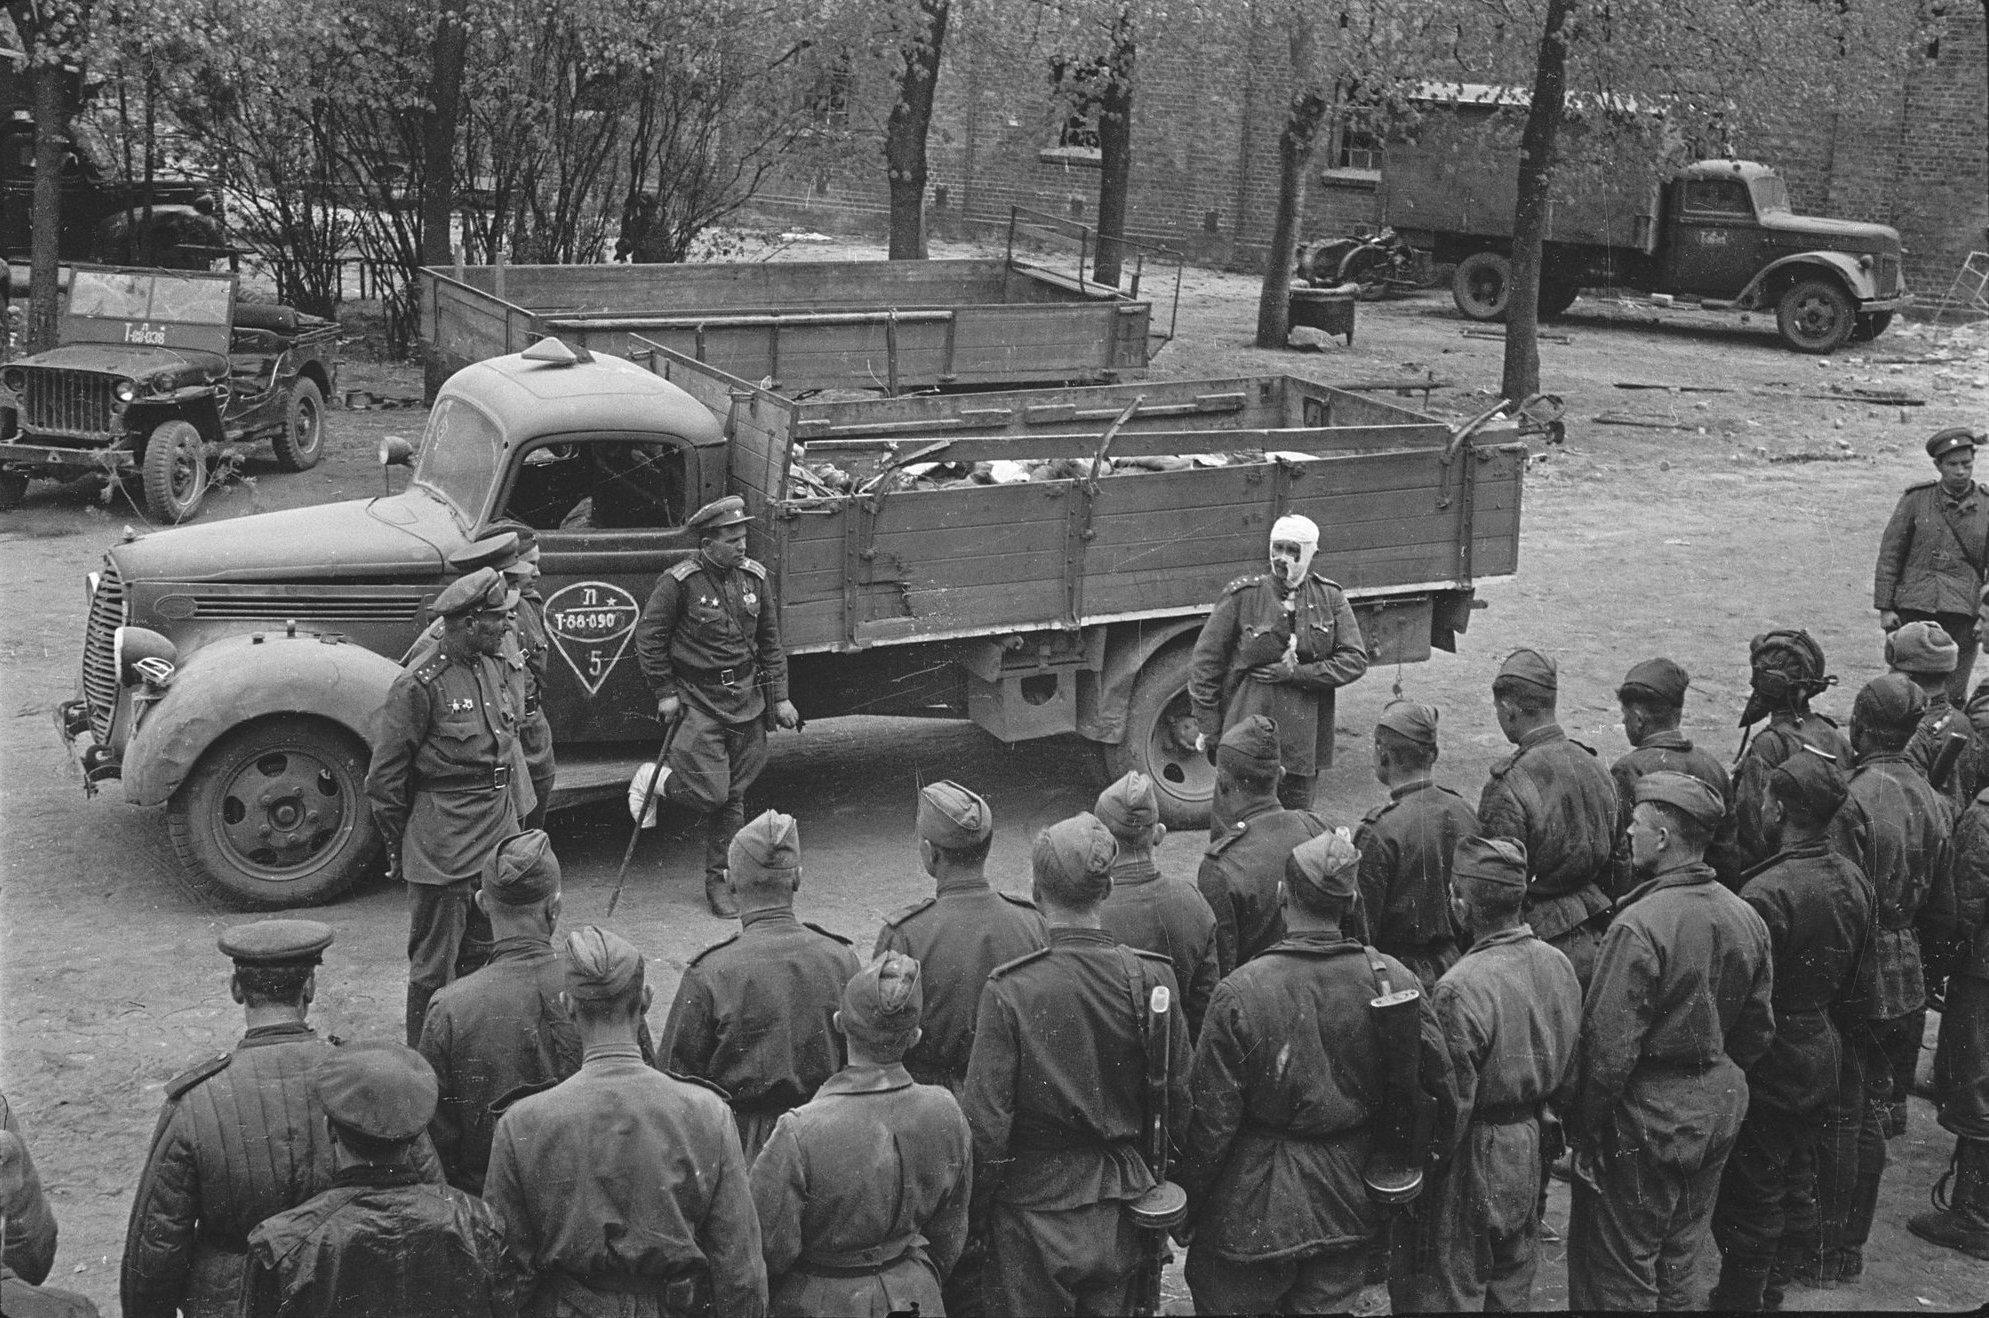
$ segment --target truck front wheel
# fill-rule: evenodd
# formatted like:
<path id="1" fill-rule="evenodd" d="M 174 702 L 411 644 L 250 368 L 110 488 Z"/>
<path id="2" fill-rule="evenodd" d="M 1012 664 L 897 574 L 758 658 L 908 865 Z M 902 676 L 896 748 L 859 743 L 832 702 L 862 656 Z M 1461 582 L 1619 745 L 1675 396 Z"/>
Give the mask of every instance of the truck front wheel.
<path id="1" fill-rule="evenodd" d="M 142 470 L 142 485 L 146 510 L 154 520 L 174 526 L 195 514 L 207 490 L 208 476 L 203 440 L 197 428 L 188 421 L 174 420 L 159 424 L 146 441 Z"/>
<path id="2" fill-rule="evenodd" d="M 1100 747 L 1106 775 L 1113 781 L 1134 769 L 1149 776 L 1154 784 L 1161 821 L 1174 830 L 1206 829 L 1214 792 L 1215 773 L 1203 752 L 1195 749 L 1196 725 L 1187 693 L 1193 651 L 1182 646 L 1152 659 L 1136 678 L 1128 704 L 1124 741 Z"/>
<path id="3" fill-rule="evenodd" d="M 1494 252 L 1476 252 L 1457 264 L 1452 281 L 1454 303 L 1460 312 L 1473 321 L 1490 322 L 1503 320 L 1507 309 L 1511 279 L 1510 261 L 1505 255 Z"/>
<path id="4" fill-rule="evenodd" d="M 283 427 L 273 438 L 274 454 L 280 466 L 291 472 L 303 471 L 316 466 L 323 453 L 325 412 L 322 394 L 316 383 L 307 377 L 299 377 L 290 388 Z"/>
<path id="5" fill-rule="evenodd" d="M 185 885 L 196 894 L 248 908 L 269 909 L 324 904 L 345 894 L 361 881 L 379 840 L 362 788 L 370 757 L 363 742 L 335 724 L 308 716 L 284 715 L 251 722 L 228 733 L 206 752 L 168 804 L 168 826 Z"/>
<path id="6" fill-rule="evenodd" d="M 1894 314 L 1891 310 L 1857 315 L 1851 337 L 1852 342 L 1868 342 L 1882 335 L 1892 322 Z"/>
<path id="7" fill-rule="evenodd" d="M 1815 354 L 1829 354 L 1844 344 L 1852 335 L 1855 317 L 1852 303 L 1839 285 L 1825 277 L 1798 281 L 1779 300 L 1777 312 L 1780 337 L 1793 350 Z"/>

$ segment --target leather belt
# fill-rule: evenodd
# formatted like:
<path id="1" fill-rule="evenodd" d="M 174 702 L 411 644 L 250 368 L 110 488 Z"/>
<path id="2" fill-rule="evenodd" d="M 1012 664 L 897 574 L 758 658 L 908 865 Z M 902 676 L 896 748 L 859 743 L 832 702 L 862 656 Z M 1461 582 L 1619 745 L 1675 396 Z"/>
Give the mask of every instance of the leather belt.
<path id="1" fill-rule="evenodd" d="M 720 668 L 704 668 L 680 664 L 675 666 L 675 674 L 679 679 L 702 685 L 716 685 L 735 688 L 751 681 L 756 674 L 755 663 L 748 663 Z"/>
<path id="2" fill-rule="evenodd" d="M 922 1237 L 917 1232 L 906 1232 L 873 1246 L 841 1251 L 812 1250 L 805 1253 L 797 1266 L 808 1271 L 830 1276 L 853 1276 L 874 1273 L 901 1259 L 921 1241 Z"/>
<path id="3" fill-rule="evenodd" d="M 1489 1126 L 1504 1126 L 1522 1124 L 1538 1119 L 1541 1114 L 1542 1105 L 1540 1101 L 1519 1102 L 1475 1108 L 1470 1117 L 1471 1124 Z"/>
<path id="4" fill-rule="evenodd" d="M 493 766 L 489 773 L 446 775 L 420 779 L 416 790 L 427 791 L 478 790 L 500 791 L 508 789 L 511 783 L 512 766 L 507 763 Z"/>

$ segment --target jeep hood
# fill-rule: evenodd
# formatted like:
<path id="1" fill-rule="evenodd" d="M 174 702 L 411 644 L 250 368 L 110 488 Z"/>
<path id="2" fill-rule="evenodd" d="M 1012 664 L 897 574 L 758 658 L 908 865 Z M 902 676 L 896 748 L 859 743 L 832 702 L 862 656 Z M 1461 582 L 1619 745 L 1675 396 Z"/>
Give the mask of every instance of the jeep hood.
<path id="1" fill-rule="evenodd" d="M 113 548 L 109 554 L 125 581 L 334 583 L 368 581 L 410 581 L 442 572 L 447 554 L 462 546 L 467 539 L 452 510 L 434 496 L 412 487 L 397 495 L 273 512 L 157 532 Z"/>
<path id="2" fill-rule="evenodd" d="M 228 372 L 228 359 L 222 355 L 196 350 L 120 344 L 79 343 L 59 347 L 10 363 L 20 367 L 85 371 L 146 381 L 165 376 L 180 381 L 220 378 Z"/>
<path id="3" fill-rule="evenodd" d="M 1761 215 L 1760 222 L 1763 228 L 1775 234 L 1780 244 L 1785 245 L 1792 239 L 1806 240 L 1803 246 L 1872 253 L 1899 253 L 1901 244 L 1898 230 L 1886 225 L 1796 214 L 1785 211 L 1770 211 Z"/>

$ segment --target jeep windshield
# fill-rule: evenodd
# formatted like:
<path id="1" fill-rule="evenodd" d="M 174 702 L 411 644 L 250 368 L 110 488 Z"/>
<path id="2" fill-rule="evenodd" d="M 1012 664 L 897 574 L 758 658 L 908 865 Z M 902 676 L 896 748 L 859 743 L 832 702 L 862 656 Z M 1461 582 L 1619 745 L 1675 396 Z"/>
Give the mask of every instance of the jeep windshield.
<path id="1" fill-rule="evenodd" d="M 492 486 L 498 476 L 502 441 L 498 425 L 459 396 L 444 396 L 434 406 L 423 435 L 413 480 L 456 508 L 467 525 L 474 525 L 486 504 Z"/>
<path id="2" fill-rule="evenodd" d="M 159 272 L 76 269 L 73 274 L 66 313 L 73 318 L 228 327 L 233 279 Z"/>

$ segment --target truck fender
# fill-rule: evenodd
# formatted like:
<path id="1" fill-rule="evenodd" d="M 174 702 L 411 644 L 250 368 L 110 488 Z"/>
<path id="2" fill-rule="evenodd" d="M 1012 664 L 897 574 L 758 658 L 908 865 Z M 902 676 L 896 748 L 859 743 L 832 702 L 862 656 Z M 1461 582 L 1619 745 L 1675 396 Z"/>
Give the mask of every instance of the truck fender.
<path id="1" fill-rule="evenodd" d="M 1873 272 L 1861 266 L 1856 258 L 1841 252 L 1819 250 L 1793 254 L 1779 259 L 1760 270 L 1735 300 L 1735 305 L 1744 309 L 1770 306 L 1786 287 L 1796 279 L 1811 275 L 1835 276 L 1844 286 L 1855 302 L 1871 301 L 1878 296 Z"/>
<path id="2" fill-rule="evenodd" d="M 267 715 L 285 713 L 316 715 L 338 724 L 371 746 L 388 688 L 402 670 L 395 662 L 357 645 L 311 635 L 287 636 L 280 633 L 230 636 L 200 647 L 175 673 L 170 687 L 135 730 L 122 761 L 122 778 L 128 803 L 159 806 L 170 800 L 209 746 L 235 727 Z"/>
<path id="3" fill-rule="evenodd" d="M 1128 704 L 1135 681 L 1151 659 L 1182 638 L 1198 635 L 1207 618 L 1198 616 L 1157 621 L 1108 625 L 1103 661 L 1090 681 L 1079 682 L 1077 732 L 1089 740 L 1115 746 L 1125 739 Z"/>

